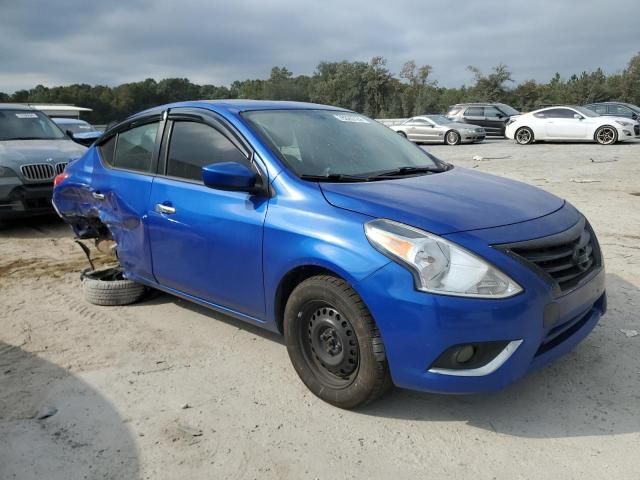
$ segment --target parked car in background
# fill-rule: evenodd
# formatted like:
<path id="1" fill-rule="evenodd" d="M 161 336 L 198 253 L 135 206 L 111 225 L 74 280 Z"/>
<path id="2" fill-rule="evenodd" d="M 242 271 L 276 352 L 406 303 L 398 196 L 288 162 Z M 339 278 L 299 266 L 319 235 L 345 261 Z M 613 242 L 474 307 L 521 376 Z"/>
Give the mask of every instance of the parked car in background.
<path id="1" fill-rule="evenodd" d="M 393 125 L 389 127 L 411 141 L 418 143 L 445 143 L 449 145 L 456 145 L 462 143 L 469 143 L 484 140 L 486 135 L 484 129 L 478 126 L 464 123 L 454 122 L 442 115 L 422 115 L 407 119 L 406 121 L 399 125 Z"/>
<path id="2" fill-rule="evenodd" d="M 450 107 L 445 116 L 452 121 L 461 123 L 465 123 L 483 127 L 487 136 L 504 136 L 505 129 L 507 124 L 511 118 L 521 114 L 517 110 L 510 106 L 502 103 L 461 103 Z"/>
<path id="3" fill-rule="evenodd" d="M 27 106 L 11 104 L 0 104 L 0 220 L 52 212 L 51 200 L 54 175 L 61 173 L 69 161 L 80 157 L 87 149 L 69 139 L 46 115 Z"/>
<path id="4" fill-rule="evenodd" d="M 51 119 L 76 142 L 86 146 L 90 145 L 102 135 L 103 131 L 95 128 L 87 122 L 79 119 L 55 117 Z"/>
<path id="5" fill-rule="evenodd" d="M 594 141 L 600 144 L 607 145 L 633 138 L 635 122 L 618 117 L 602 116 L 589 109 L 578 106 L 557 106 L 540 109 L 517 117 L 506 127 L 506 136 L 520 144 L 531 144 L 537 140 L 552 141 Z"/>
<path id="6" fill-rule="evenodd" d="M 585 107 L 601 115 L 614 116 L 627 118 L 632 120 L 635 122 L 634 127 L 634 132 L 636 136 L 640 136 L 640 107 L 632 104 L 620 102 L 599 102 L 585 105 Z"/>
<path id="7" fill-rule="evenodd" d="M 339 407 L 352 408 L 376 399 L 392 385 L 432 392 L 465 393 L 497 390 L 574 348 L 594 327 L 606 309 L 603 261 L 595 234 L 586 219 L 569 203 L 536 187 L 444 163 L 374 120 L 344 109 L 307 103 L 236 100 L 180 102 L 147 110 L 113 127 L 81 158 L 55 179 L 54 205 L 80 238 L 108 238 L 113 239 L 124 277 L 198 303 L 284 335 L 289 356 L 299 377 L 315 395 Z"/>

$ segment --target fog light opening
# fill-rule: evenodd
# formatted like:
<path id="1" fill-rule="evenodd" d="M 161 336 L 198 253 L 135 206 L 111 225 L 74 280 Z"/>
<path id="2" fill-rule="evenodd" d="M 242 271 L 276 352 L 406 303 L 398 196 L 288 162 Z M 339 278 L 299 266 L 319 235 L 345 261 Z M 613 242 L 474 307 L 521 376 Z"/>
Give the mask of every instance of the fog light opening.
<path id="1" fill-rule="evenodd" d="M 472 345 L 464 345 L 458 349 L 455 355 L 455 362 L 459 364 L 465 364 L 470 362 L 474 357 L 476 352 L 476 348 Z"/>

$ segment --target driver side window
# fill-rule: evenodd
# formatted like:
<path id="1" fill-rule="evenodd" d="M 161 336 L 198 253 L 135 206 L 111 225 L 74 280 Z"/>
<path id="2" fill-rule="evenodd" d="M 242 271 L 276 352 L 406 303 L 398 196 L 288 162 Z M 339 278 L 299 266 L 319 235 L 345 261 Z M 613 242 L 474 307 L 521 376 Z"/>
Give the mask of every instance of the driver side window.
<path id="1" fill-rule="evenodd" d="M 221 132 L 206 124 L 188 121 L 174 121 L 169 146 L 166 175 L 194 181 L 202 182 L 202 167 L 215 163 L 230 162 L 239 162 L 251 168 L 250 163 L 243 153 L 228 139 Z"/>

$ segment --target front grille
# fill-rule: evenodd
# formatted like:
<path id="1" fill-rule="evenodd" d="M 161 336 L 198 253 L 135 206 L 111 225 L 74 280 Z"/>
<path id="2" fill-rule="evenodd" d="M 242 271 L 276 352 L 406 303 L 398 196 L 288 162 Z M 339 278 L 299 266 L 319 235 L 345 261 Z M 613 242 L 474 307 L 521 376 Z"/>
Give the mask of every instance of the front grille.
<path id="1" fill-rule="evenodd" d="M 69 162 L 62 162 L 64 163 L 59 163 L 55 165 L 55 171 L 56 175 L 63 173 L 68 163 Z"/>
<path id="2" fill-rule="evenodd" d="M 54 166 L 50 164 L 32 164 L 30 165 L 25 165 L 21 166 L 21 171 L 24 176 L 29 180 L 40 181 L 52 180 L 54 176 Z"/>
<path id="3" fill-rule="evenodd" d="M 558 293 L 566 293 L 577 287 L 581 281 L 602 265 L 602 261 L 599 247 L 595 234 L 583 216 L 576 225 L 568 230 L 552 236 L 506 245 L 498 246 L 504 250 L 518 257 L 553 284 Z"/>

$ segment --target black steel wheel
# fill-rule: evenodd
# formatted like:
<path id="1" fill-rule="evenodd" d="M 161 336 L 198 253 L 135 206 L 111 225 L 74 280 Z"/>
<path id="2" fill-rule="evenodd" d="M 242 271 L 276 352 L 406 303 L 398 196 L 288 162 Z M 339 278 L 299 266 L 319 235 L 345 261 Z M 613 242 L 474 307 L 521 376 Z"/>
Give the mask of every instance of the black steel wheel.
<path id="1" fill-rule="evenodd" d="M 363 302 L 347 283 L 337 277 L 323 275 L 310 278 L 298 285 L 289 298 L 285 310 L 284 326 L 285 340 L 290 358 L 297 373 L 308 388 L 318 397 L 340 408 L 352 408 L 368 403 L 385 393 L 392 386 L 381 337 L 377 328 Z"/>

